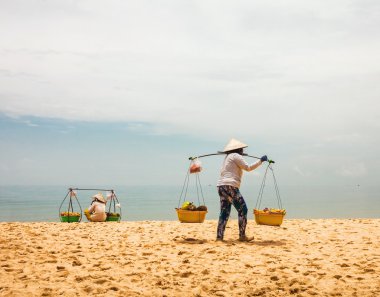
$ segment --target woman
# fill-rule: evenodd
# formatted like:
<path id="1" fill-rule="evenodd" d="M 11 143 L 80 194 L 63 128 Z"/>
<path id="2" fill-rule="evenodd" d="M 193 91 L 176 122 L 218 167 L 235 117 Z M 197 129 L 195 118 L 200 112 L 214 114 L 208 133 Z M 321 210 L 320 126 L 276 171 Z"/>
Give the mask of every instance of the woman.
<path id="1" fill-rule="evenodd" d="M 221 210 L 217 230 L 217 240 L 223 241 L 223 239 L 225 228 L 230 215 L 231 208 L 231 204 L 233 204 L 238 213 L 239 233 L 239 241 L 250 241 L 254 239 L 254 237 L 247 237 L 245 232 L 247 221 L 247 214 L 248 210 L 244 199 L 239 190 L 243 171 L 251 171 L 257 168 L 264 162 L 268 160 L 267 156 L 265 155 L 256 162 L 249 165 L 243 158 L 243 149 L 247 147 L 247 145 L 235 139 L 231 139 L 224 149 L 223 152 L 227 154 L 222 165 L 220 176 L 217 184 L 220 201 Z"/>
<path id="2" fill-rule="evenodd" d="M 106 201 L 102 194 L 98 193 L 92 197 L 94 199 L 93 200 L 88 210 L 85 210 L 85 214 L 88 220 L 92 222 L 102 222 L 106 221 L 107 216 L 105 211 Z"/>

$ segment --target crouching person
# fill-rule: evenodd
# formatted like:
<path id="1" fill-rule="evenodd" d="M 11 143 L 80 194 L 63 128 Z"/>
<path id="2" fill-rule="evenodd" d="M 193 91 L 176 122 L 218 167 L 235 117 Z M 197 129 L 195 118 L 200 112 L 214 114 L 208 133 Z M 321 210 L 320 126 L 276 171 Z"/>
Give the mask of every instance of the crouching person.
<path id="1" fill-rule="evenodd" d="M 92 202 L 89 208 L 84 211 L 84 213 L 88 221 L 95 222 L 102 222 L 106 221 L 107 216 L 106 213 L 106 201 L 102 194 L 98 193 L 92 197 Z"/>

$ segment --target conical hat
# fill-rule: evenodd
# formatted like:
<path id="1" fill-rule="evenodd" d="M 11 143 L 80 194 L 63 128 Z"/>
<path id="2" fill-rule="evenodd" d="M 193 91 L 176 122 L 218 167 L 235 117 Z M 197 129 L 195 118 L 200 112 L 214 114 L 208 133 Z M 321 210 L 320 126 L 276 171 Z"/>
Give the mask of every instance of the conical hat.
<path id="1" fill-rule="evenodd" d="M 97 200 L 104 202 L 102 203 L 106 203 L 106 201 L 102 194 L 100 193 L 97 194 L 91 197 L 94 199 L 99 199 Z"/>
<path id="2" fill-rule="evenodd" d="M 240 142 L 240 141 L 233 138 L 229 141 L 229 142 L 225 147 L 223 151 L 224 152 L 226 152 L 242 148 L 244 148 L 248 147 L 248 145 L 244 143 Z"/>

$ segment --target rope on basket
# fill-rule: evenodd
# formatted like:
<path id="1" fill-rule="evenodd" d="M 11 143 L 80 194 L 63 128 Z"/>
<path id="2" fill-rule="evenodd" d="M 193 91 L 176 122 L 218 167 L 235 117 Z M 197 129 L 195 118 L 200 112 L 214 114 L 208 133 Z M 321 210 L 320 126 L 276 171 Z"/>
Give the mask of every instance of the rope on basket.
<path id="1" fill-rule="evenodd" d="M 186 195 L 187 195 L 190 177 L 190 167 L 193 161 L 192 159 L 186 174 L 184 182 L 179 199 L 178 206 L 180 209 L 181 201 L 185 202 Z M 199 172 L 195 173 L 195 182 L 197 194 L 198 205 L 200 205 L 200 195 L 201 195 L 203 203 L 204 206 L 205 204 L 205 202 L 202 188 L 200 180 L 199 173 L 197 173 Z"/>
<path id="2" fill-rule="evenodd" d="M 266 179 L 268 171 L 268 169 L 270 169 L 272 173 L 275 189 L 276 196 L 279 208 L 280 209 L 282 209 L 282 203 L 278 186 L 277 182 L 272 165 L 272 163 L 269 163 L 265 171 L 265 172 L 261 185 L 259 192 L 258 198 L 255 207 L 255 209 L 260 209 L 263 196 L 264 189 L 266 184 Z"/>

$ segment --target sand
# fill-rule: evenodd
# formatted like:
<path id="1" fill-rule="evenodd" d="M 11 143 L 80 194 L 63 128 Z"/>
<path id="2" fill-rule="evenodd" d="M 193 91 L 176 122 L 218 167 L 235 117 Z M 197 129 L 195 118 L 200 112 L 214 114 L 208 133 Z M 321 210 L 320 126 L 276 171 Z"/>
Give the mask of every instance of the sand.
<path id="1" fill-rule="evenodd" d="M 225 242 L 215 242 L 216 221 L 207 221 L 202 224 L 182 224 L 178 222 L 163 222 L 155 221 L 108 223 L 0 223 L 0 296 L 378 296 L 380 292 L 380 219 L 361 219 L 343 220 L 327 219 L 323 220 L 285 220 L 281 227 L 259 226 L 252 221 L 248 222 L 247 233 L 256 237 L 253 243 L 242 243 L 237 240 L 237 220 L 230 220 L 226 229 Z"/>

